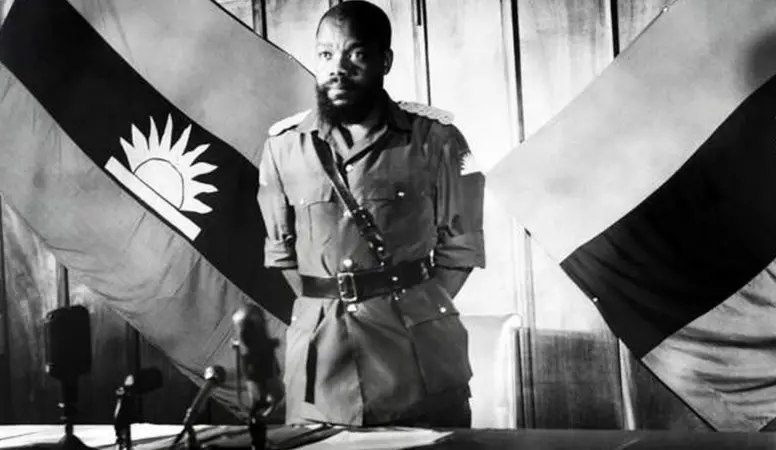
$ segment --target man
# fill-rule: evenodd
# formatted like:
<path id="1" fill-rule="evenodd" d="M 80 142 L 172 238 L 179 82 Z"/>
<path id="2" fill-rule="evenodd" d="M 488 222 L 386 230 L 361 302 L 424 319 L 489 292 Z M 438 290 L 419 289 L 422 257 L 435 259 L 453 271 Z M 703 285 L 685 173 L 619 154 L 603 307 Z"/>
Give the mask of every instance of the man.
<path id="1" fill-rule="evenodd" d="M 273 126 L 262 157 L 258 198 L 267 229 L 265 265 L 285 270 L 290 279 L 299 280 L 301 295 L 294 304 L 294 315 L 287 334 L 285 374 L 287 422 L 320 421 L 353 425 L 393 424 L 438 427 L 469 427 L 471 422 L 468 382 L 471 375 L 467 352 L 467 334 L 451 301 L 474 266 L 485 266 L 480 214 L 465 214 L 461 166 L 469 151 L 463 137 L 442 112 L 423 105 L 394 103 L 383 90 L 383 78 L 392 69 L 391 25 L 383 10 L 365 1 L 348 1 L 331 8 L 320 20 L 317 32 L 317 110 L 293 116 Z M 349 207 L 331 179 L 337 179 L 355 204 Z"/>

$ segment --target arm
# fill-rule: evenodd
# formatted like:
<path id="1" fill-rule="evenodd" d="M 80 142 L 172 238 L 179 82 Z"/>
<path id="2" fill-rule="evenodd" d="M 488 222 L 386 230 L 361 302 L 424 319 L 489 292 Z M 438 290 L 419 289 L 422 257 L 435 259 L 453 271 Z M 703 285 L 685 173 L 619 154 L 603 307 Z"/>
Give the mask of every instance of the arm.
<path id="1" fill-rule="evenodd" d="M 293 208 L 289 204 L 273 153 L 270 138 L 265 145 L 261 158 L 259 169 L 259 188 L 257 198 L 265 225 L 266 233 L 264 249 L 264 265 L 269 268 L 280 270 L 295 294 L 299 297 L 301 290 L 301 282 L 296 268 L 297 264 L 295 250 L 295 237 Z"/>
<path id="2" fill-rule="evenodd" d="M 484 267 L 485 263 L 482 224 L 482 214 L 484 191 L 484 177 L 479 173 L 466 175 L 462 173 L 464 160 L 470 153 L 465 139 L 454 126 L 444 127 L 438 150 L 439 160 L 435 188 L 436 216 L 438 239 L 434 252 L 434 257 L 437 268 L 435 278 L 445 287 L 452 297 L 456 296 L 474 267 Z"/>
<path id="3" fill-rule="evenodd" d="M 453 299 L 457 295 L 460 290 L 473 269 L 471 267 L 457 268 L 436 267 L 435 275 L 434 276 L 438 281 L 447 291 Z"/>
<path id="4" fill-rule="evenodd" d="M 296 297 L 300 297 L 302 293 L 302 284 L 300 274 L 296 268 L 291 268 L 287 269 L 281 269 L 282 273 L 286 280 L 288 284 L 296 295 Z"/>

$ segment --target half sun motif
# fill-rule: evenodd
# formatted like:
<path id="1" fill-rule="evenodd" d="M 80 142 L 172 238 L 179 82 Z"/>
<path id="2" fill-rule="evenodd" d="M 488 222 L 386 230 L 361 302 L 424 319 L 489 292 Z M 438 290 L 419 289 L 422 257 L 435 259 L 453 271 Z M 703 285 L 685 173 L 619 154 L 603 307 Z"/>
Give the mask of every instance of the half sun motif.
<path id="1" fill-rule="evenodd" d="M 211 146 L 207 144 L 199 145 L 190 151 L 186 151 L 191 133 L 191 125 L 185 128 L 178 139 L 173 143 L 173 120 L 168 116 L 164 131 L 160 134 L 154 120 L 150 117 L 150 131 L 147 137 L 133 124 L 131 128 L 131 143 L 120 137 L 120 143 L 128 159 L 129 170 L 112 157 L 104 167 L 111 173 L 128 189 L 140 198 L 192 240 L 199 234 L 200 228 L 179 211 L 185 211 L 204 214 L 209 212 L 213 209 L 197 198 L 200 194 L 217 192 L 217 188 L 212 185 L 194 180 L 198 176 L 210 173 L 217 168 L 214 164 L 195 161 Z"/>

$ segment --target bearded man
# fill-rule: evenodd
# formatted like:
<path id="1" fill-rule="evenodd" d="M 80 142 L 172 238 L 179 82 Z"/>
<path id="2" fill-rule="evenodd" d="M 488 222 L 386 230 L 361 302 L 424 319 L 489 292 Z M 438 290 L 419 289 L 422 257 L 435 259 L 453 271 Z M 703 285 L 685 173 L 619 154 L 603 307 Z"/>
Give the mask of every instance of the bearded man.
<path id="1" fill-rule="evenodd" d="M 452 301 L 474 266 L 485 266 L 481 217 L 466 212 L 461 169 L 469 150 L 466 141 L 445 112 L 417 103 L 394 103 L 382 87 L 393 62 L 390 21 L 379 6 L 356 0 L 338 4 L 323 15 L 316 31 L 317 108 L 285 119 L 272 127 L 262 156 L 258 199 L 267 229 L 265 265 L 285 271 L 288 279 L 298 281 L 298 294 L 287 336 L 285 372 L 287 423 L 315 421 L 351 425 L 395 425 L 436 427 L 471 427 L 467 334 Z"/>

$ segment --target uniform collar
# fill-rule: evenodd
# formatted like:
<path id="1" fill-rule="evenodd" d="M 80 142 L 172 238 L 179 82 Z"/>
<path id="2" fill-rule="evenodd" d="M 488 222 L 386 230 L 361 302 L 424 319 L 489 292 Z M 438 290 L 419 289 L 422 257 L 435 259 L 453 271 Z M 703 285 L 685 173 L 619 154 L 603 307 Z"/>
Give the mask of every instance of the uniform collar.
<path id="1" fill-rule="evenodd" d="M 379 100 L 382 110 L 382 120 L 387 122 L 388 126 L 397 130 L 407 132 L 412 131 L 412 125 L 408 113 L 401 109 L 390 97 L 387 93 L 383 90 Z M 314 131 L 318 131 L 320 136 L 325 139 L 331 133 L 332 125 L 324 120 L 320 115 L 316 107 L 303 119 L 297 128 L 302 132 L 309 133 Z"/>

